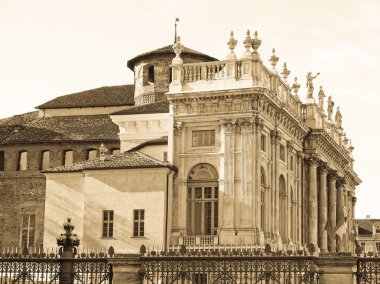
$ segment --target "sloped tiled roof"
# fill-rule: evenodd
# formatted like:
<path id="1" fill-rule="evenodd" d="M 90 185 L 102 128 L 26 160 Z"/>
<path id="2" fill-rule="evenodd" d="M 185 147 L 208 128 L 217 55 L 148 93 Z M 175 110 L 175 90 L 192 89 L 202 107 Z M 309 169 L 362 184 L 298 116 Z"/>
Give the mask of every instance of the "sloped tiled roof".
<path id="1" fill-rule="evenodd" d="M 39 119 L 38 115 L 38 111 L 33 111 L 27 113 L 16 115 L 6 118 L 0 119 L 0 126 L 20 125 L 25 125 L 33 122 Z"/>
<path id="2" fill-rule="evenodd" d="M 15 131 L 1 142 L 1 144 L 24 143 L 59 142 L 64 141 L 119 141 L 118 134 L 119 130 L 117 125 L 113 123 L 108 115 L 92 115 L 90 116 L 66 116 L 46 117 L 28 125 L 21 126 Z"/>
<path id="3" fill-rule="evenodd" d="M 119 106 L 129 106 L 134 104 L 134 85 L 122 85 L 120 86 L 106 86 L 94 89 L 84 91 L 76 93 L 60 96 L 54 99 L 36 107 L 38 109 L 70 108 L 91 107 Z"/>
<path id="4" fill-rule="evenodd" d="M 48 169 L 43 172 L 48 173 L 55 173 L 72 172 L 76 172 L 86 170 L 94 170 L 117 169 L 142 168 L 156 168 L 161 167 L 174 168 L 171 164 L 167 162 L 162 162 L 149 156 L 137 151 L 129 152 L 106 156 L 105 160 L 98 158 L 92 160 L 88 160 L 75 163 L 71 165 L 64 166 Z"/>
<path id="5" fill-rule="evenodd" d="M 373 232 L 373 224 L 378 223 L 380 223 L 380 219 L 355 219 L 355 223 L 357 223 L 358 224 L 359 234 L 372 234 Z"/>
<path id="6" fill-rule="evenodd" d="M 173 58 L 175 56 L 174 52 L 172 48 L 172 45 L 168 45 L 161 48 L 156 49 L 148 52 L 143 53 L 131 59 L 127 62 L 127 66 L 133 71 L 136 62 L 142 58 L 147 56 L 159 54 L 173 54 Z M 187 47 L 184 47 L 182 53 L 180 54 L 187 54 L 201 56 L 205 58 L 205 60 L 210 61 L 217 61 L 219 60 L 215 58 L 208 55 L 195 50 L 191 49 Z"/>
<path id="7" fill-rule="evenodd" d="M 165 100 L 166 101 L 159 101 L 154 103 L 138 106 L 132 107 L 128 109 L 115 112 L 110 115 L 128 115 L 139 114 L 160 113 L 168 113 L 169 111 L 169 102 Z"/>
<path id="8" fill-rule="evenodd" d="M 168 136 L 164 136 L 159 138 L 150 140 L 142 143 L 134 147 L 127 151 L 130 152 L 137 151 L 147 146 L 156 145 L 167 145 L 168 143 Z"/>

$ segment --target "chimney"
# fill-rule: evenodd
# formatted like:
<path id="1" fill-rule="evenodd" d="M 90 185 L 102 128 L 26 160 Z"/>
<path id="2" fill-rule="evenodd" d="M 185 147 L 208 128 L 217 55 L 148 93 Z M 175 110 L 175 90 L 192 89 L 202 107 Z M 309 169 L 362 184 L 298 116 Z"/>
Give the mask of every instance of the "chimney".
<path id="1" fill-rule="evenodd" d="M 366 220 L 370 220 L 370 215 L 366 215 Z"/>

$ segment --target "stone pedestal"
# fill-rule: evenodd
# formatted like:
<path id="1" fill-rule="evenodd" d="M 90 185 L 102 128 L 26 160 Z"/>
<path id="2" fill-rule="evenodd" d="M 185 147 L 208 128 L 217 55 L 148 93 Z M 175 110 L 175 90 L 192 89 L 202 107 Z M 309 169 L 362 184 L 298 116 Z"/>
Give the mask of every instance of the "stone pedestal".
<path id="1" fill-rule="evenodd" d="M 319 284 L 352 284 L 356 283 L 354 274 L 356 271 L 356 257 L 334 256 L 322 256 L 316 259 L 316 265 L 318 266 L 320 274 L 320 279 Z"/>
<path id="2" fill-rule="evenodd" d="M 112 265 L 113 276 L 112 283 L 115 284 L 139 284 L 141 283 L 140 279 L 139 272 L 141 268 L 140 255 L 138 254 L 125 254 L 121 255 L 117 255 L 113 258 L 108 259 L 110 264 Z"/>

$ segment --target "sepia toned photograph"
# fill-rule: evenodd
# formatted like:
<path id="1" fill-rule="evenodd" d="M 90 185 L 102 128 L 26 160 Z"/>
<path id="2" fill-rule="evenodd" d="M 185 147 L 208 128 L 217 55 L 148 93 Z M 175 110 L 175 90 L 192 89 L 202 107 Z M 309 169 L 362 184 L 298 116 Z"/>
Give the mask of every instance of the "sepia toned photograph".
<path id="1" fill-rule="evenodd" d="M 380 283 L 380 193 L 378 189 L 378 115 L 380 108 L 379 80 L 380 52 L 380 2 L 376 0 L 264 1 L 253 0 L 219 1 L 143 0 L 139 1 L 105 0 L 0 0 L 0 283 L 120 284 L 124 283 L 157 284 L 223 284 Z"/>

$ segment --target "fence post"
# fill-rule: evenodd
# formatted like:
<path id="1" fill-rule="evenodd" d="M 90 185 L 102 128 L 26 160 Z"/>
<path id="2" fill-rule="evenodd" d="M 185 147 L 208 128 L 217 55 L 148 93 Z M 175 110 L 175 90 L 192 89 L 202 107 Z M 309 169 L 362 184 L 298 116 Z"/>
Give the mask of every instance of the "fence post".
<path id="1" fill-rule="evenodd" d="M 57 237 L 57 243 L 60 247 L 59 251 L 60 253 L 60 265 L 59 280 L 59 284 L 74 284 L 74 264 L 73 260 L 77 251 L 76 247 L 80 244 L 80 241 L 76 234 L 72 234 L 74 226 L 71 222 L 71 218 L 67 218 L 67 222 L 64 222 L 63 226 L 65 231 L 65 233 Z"/>

